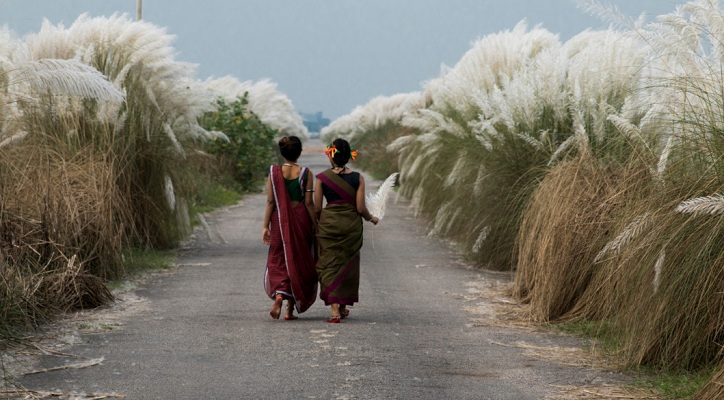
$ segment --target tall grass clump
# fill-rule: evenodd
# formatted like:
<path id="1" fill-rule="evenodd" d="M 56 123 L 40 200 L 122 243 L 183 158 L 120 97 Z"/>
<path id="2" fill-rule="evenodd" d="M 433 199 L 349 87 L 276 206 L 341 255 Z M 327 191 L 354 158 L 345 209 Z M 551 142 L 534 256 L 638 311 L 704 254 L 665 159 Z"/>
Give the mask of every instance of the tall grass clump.
<path id="1" fill-rule="evenodd" d="M 648 210 L 655 218 L 639 237 L 623 248 L 615 265 L 621 272 L 612 276 L 622 281 L 620 298 L 621 309 L 614 317 L 625 335 L 624 352 L 627 361 L 636 364 L 651 364 L 669 367 L 694 369 L 723 363 L 721 345 L 724 335 L 724 240 L 721 194 L 724 190 L 724 140 L 721 118 L 724 113 L 724 94 L 720 89 L 724 83 L 724 76 L 721 71 L 724 64 L 724 15 L 717 1 L 690 1 L 678 7 L 674 13 L 658 17 L 656 22 L 634 30 L 633 34 L 645 39 L 663 63 L 664 77 L 650 86 L 650 97 L 666 98 L 665 106 L 669 112 L 672 130 L 665 149 L 654 168 L 658 173 L 655 194 L 648 204 Z M 651 282 L 650 290 L 626 292 L 642 281 Z"/>
<path id="2" fill-rule="evenodd" d="M 9 335 L 17 328 L 32 326 L 64 311 L 97 306 L 112 299 L 103 281 L 123 276 L 126 268 L 122 256 L 124 249 L 135 246 L 161 248 L 172 246 L 183 234 L 183 194 L 174 189 L 173 181 L 183 177 L 184 142 L 207 134 L 195 121 L 202 111 L 213 107 L 202 86 L 191 81 L 193 68 L 172 59 L 171 36 L 153 25 L 134 22 L 125 17 L 95 18 L 81 16 L 69 29 L 44 23 L 39 33 L 17 40 L 5 46 L 0 67 L 0 120 L 2 131 L 0 146 L 0 217 L 3 278 L 0 289 L 4 294 L 1 306 L 0 333 Z"/>
<path id="3" fill-rule="evenodd" d="M 620 345 L 619 354 L 625 364 L 634 366 L 647 365 L 663 368 L 697 370 L 721 363 L 721 342 L 723 333 L 724 303 L 722 296 L 724 277 L 724 254 L 721 247 L 722 239 L 722 218 L 684 213 L 675 210 L 681 199 L 701 188 L 700 183 L 685 186 L 667 187 L 654 183 L 637 189 L 636 202 L 617 202 L 606 241 L 596 240 L 597 253 L 591 260 L 592 251 L 581 270 L 591 271 L 587 284 L 577 300 L 562 318 L 606 321 L 611 328 L 610 333 Z M 580 242 L 576 250 L 583 248 L 591 244 Z M 620 194 L 609 199 L 620 199 Z"/>
<path id="4" fill-rule="evenodd" d="M 597 278 L 603 278 L 601 285 L 606 286 L 605 274 L 599 274 L 601 266 L 596 263 L 598 255 L 608 243 L 615 243 L 614 236 L 623 206 L 644 200 L 651 195 L 651 187 L 641 183 L 651 179 L 647 165 L 639 162 L 624 164 L 612 164 L 589 155 L 584 155 L 557 165 L 548 172 L 531 197 L 523 214 L 518 237 L 518 259 L 514 290 L 514 296 L 530 304 L 530 317 L 537 321 L 549 321 L 563 318 L 579 304 Z M 641 222 L 637 219 L 629 229 L 636 229 Z M 610 299 L 597 299 L 606 303 Z"/>
<path id="5" fill-rule="evenodd" d="M 581 159 L 590 181 L 579 184 L 580 165 L 561 163 L 544 178 L 526 211 L 519 237 L 520 250 L 515 291 L 532 305 L 533 317 L 539 320 L 576 319 L 601 321 L 616 344 L 623 363 L 634 366 L 648 365 L 671 370 L 708 368 L 722 364 L 721 344 L 724 337 L 724 244 L 721 194 L 724 187 L 721 156 L 724 152 L 721 119 L 724 114 L 724 97 L 719 89 L 724 83 L 721 72 L 724 16 L 716 1 L 693 1 L 679 7 L 674 13 L 658 17 L 656 23 L 634 26 L 628 37 L 645 43 L 647 51 L 635 91 L 631 91 L 619 113 L 609 110 L 607 120 L 616 126 L 623 146 L 614 144 L 592 152 L 595 159 Z M 574 183 L 570 187 L 561 184 L 568 179 Z"/>
<path id="6" fill-rule="evenodd" d="M 195 80 L 195 66 L 174 60 L 173 37 L 151 23 L 131 21 L 126 15 L 92 18 L 82 14 L 69 28 L 44 22 L 39 32 L 17 40 L 7 29 L 0 30 L 0 286 L 0 335 L 13 334 L 16 329 L 34 326 L 60 312 L 99 305 L 113 298 L 104 283 L 122 277 L 136 268 L 136 261 L 124 260 L 124 254 L 173 248 L 190 230 L 188 199 L 197 199 L 199 170 L 211 164 L 204 181 L 221 183 L 236 178 L 238 187 L 253 187 L 264 178 L 261 165 L 270 163 L 273 139 L 283 129 L 304 138 L 307 132 L 290 102 L 270 81 L 232 86 L 220 93 L 214 83 Z M 245 88 L 248 97 L 228 94 Z M 231 103 L 216 100 L 227 95 L 235 98 Z M 222 143 L 235 143 L 233 151 L 223 147 Z M 208 123 L 208 131 L 200 122 Z"/>
<path id="7" fill-rule="evenodd" d="M 31 326 L 56 313 L 82 308 L 95 307 L 113 298 L 99 277 L 112 275 L 121 263 L 120 253 L 124 235 L 122 228 L 114 222 L 124 218 L 125 199 L 119 196 L 111 169 L 103 152 L 57 133 L 65 129 L 74 130 L 76 134 L 94 125 L 59 111 L 65 107 L 80 106 L 81 101 L 118 104 L 123 96 L 93 68 L 73 61 L 59 60 L 44 60 L 13 65 L 8 62 L 3 72 L 7 78 L 4 83 L 3 131 L 7 136 L 0 144 L 0 174 L 3 184 L 0 188 L 0 244 L 2 279 L 0 286 L 3 298 L 0 302 L 0 335 L 11 335 L 16 329 Z M 53 125 L 43 123 L 49 113 L 53 116 Z"/>
<path id="8" fill-rule="evenodd" d="M 198 125 L 197 119 L 204 111 L 212 109 L 213 99 L 203 85 L 194 79 L 194 66 L 174 60 L 173 37 L 160 28 L 148 23 L 132 21 L 125 15 L 91 18 L 83 14 L 68 29 L 45 22 L 38 33 L 25 38 L 29 59 L 57 58 L 62 59 L 76 59 L 97 69 L 127 96 L 119 108 L 85 102 L 81 110 L 61 110 L 86 119 L 105 121 L 105 129 L 96 129 L 81 133 L 76 138 L 83 143 L 94 143 L 100 150 L 112 155 L 111 165 L 117 174 L 116 183 L 123 196 L 135 201 L 129 202 L 131 219 L 123 222 L 129 243 L 134 246 L 148 246 L 154 248 L 168 248 L 174 246 L 184 234 L 186 228 L 180 223 L 186 219 L 185 200 L 186 194 L 174 189 L 184 177 L 185 155 L 184 145 L 200 137 L 211 137 L 208 133 Z M 71 130 L 58 133 L 70 139 L 76 134 Z M 48 114 L 45 124 L 52 125 L 52 116 Z"/>
<path id="9" fill-rule="evenodd" d="M 614 31 L 585 32 L 562 45 L 554 34 L 539 28 L 529 31 L 520 23 L 514 30 L 488 36 L 478 41 L 456 66 L 426 87 L 431 96 L 431 106 L 403 118 L 403 124 L 418 134 L 401 138 L 389 147 L 400 153 L 402 189 L 421 213 L 432 217 L 432 232 L 454 238 L 478 264 L 496 269 L 512 269 L 516 264 L 517 252 L 514 244 L 522 211 L 535 187 L 550 167 L 568 154 L 603 153 L 603 149 L 614 145 L 625 146 L 626 141 L 615 134 L 615 126 L 607 120 L 610 112 L 621 112 L 626 97 L 635 87 L 638 61 L 641 57 L 640 44 Z"/>

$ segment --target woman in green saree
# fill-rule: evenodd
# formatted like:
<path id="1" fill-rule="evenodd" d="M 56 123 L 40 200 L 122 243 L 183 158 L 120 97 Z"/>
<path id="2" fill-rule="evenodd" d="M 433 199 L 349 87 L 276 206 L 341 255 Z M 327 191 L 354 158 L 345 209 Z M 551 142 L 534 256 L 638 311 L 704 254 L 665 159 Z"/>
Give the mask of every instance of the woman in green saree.
<path id="1" fill-rule="evenodd" d="M 357 154 L 345 139 L 337 139 L 325 150 L 332 167 L 318 175 L 314 197 L 315 208 L 319 216 L 317 238 L 320 249 L 319 258 L 316 268 L 320 284 L 320 298 L 331 307 L 331 316 L 326 322 L 338 323 L 349 315 L 348 307 L 358 301 L 358 292 L 360 272 L 360 252 L 363 242 L 362 218 L 376 225 L 380 219 L 370 214 L 365 203 L 365 184 L 363 176 L 347 167 L 347 162 Z M 326 200 L 326 207 L 322 208 L 323 200 Z"/>

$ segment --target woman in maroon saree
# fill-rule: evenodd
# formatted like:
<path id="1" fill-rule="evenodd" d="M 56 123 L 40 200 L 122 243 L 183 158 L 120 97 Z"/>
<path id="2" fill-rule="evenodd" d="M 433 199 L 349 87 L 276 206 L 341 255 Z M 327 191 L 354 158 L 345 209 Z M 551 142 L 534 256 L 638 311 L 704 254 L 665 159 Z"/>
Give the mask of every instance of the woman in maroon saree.
<path id="1" fill-rule="evenodd" d="M 362 218 L 375 224 L 379 222 L 378 218 L 370 214 L 365 203 L 365 183 L 362 175 L 349 169 L 346 165 L 350 158 L 354 159 L 356 155 L 346 140 L 336 139 L 326 152 L 331 164 L 332 168 L 317 175 L 315 198 L 316 209 L 320 216 L 317 233 L 317 237 L 321 250 L 316 267 L 320 283 L 320 298 L 331 307 L 331 316 L 326 322 L 338 323 L 349 315 L 348 307 L 358 301 L 358 292 L 360 272 L 360 251 L 363 239 Z M 327 202 L 326 208 L 322 209 L 323 197 Z"/>
<path id="2" fill-rule="evenodd" d="M 267 295 L 275 301 L 270 311 L 271 318 L 278 319 L 281 314 L 283 300 L 288 300 L 284 320 L 298 319 L 293 313 L 295 308 L 299 314 L 305 311 L 315 302 L 318 280 L 315 268 L 314 243 L 315 227 L 317 223 L 313 201 L 313 174 L 308 168 L 300 167 L 296 162 L 302 150 L 301 140 L 294 136 L 282 138 L 279 142 L 281 154 L 287 160 L 283 165 L 271 165 L 268 183 L 268 194 L 262 238 L 264 244 L 270 245 L 264 279 L 264 285 Z"/>

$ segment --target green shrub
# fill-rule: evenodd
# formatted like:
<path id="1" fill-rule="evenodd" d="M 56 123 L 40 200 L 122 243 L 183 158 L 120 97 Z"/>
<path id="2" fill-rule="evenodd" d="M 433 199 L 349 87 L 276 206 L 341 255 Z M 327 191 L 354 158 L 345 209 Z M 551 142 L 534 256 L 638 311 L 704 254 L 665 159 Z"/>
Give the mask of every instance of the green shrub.
<path id="1" fill-rule="evenodd" d="M 206 151 L 216 156 L 221 168 L 221 172 L 230 174 L 243 190 L 251 190 L 256 189 L 266 176 L 269 165 L 276 162 L 275 144 L 274 139 L 278 132 L 261 122 L 257 115 L 248 109 L 248 92 L 244 97 L 229 104 L 221 98 L 217 100 L 218 111 L 206 113 L 202 118 L 201 123 L 204 128 L 211 131 L 223 132 L 229 141 L 217 137 L 206 144 Z"/>

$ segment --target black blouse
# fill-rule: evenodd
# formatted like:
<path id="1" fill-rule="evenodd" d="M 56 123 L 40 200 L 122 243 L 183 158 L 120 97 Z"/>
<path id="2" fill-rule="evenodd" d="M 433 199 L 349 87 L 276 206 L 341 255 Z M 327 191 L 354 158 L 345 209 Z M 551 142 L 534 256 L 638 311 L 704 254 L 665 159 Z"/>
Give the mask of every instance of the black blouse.
<path id="1" fill-rule="evenodd" d="M 357 172 L 352 172 L 348 174 L 343 174 L 337 175 L 353 187 L 355 191 L 359 188 L 360 182 L 360 174 Z M 337 201 L 343 201 L 344 199 L 340 196 L 332 189 L 323 184 L 323 194 L 328 204 Z"/>

